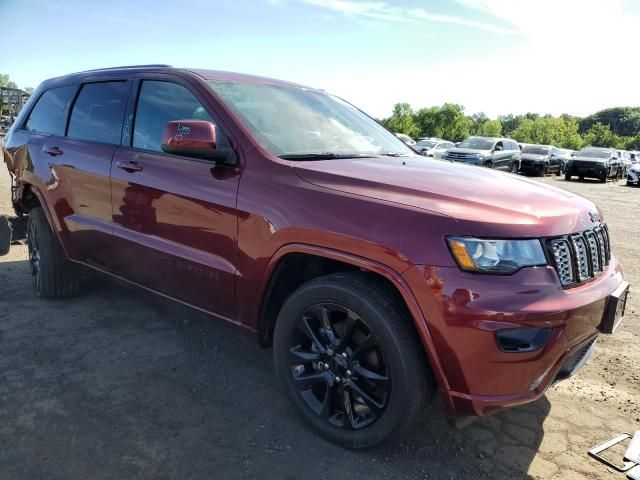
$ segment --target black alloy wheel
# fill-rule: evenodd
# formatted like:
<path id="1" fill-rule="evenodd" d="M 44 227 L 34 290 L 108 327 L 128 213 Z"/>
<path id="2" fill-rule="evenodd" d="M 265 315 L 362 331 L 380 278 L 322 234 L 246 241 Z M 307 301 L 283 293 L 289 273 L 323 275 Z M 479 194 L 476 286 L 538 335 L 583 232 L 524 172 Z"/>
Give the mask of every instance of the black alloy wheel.
<path id="1" fill-rule="evenodd" d="M 291 376 L 302 398 L 310 409 L 336 427 L 347 429 L 359 429 L 369 426 L 383 415 L 391 392 L 392 382 L 387 366 L 388 362 L 380 341 L 365 320 L 355 312 L 344 306 L 331 303 L 318 303 L 309 306 L 301 313 L 296 324 L 297 330 L 291 337 L 289 349 Z"/>
<path id="2" fill-rule="evenodd" d="M 276 372 L 287 396 L 308 424 L 319 434 L 333 442 L 351 448 L 363 448 L 375 445 L 414 426 L 421 412 L 436 390 L 426 356 L 405 306 L 389 286 L 377 280 L 375 275 L 357 271 L 346 271 L 319 277 L 305 283 L 289 296 L 281 309 L 276 322 L 273 343 Z"/>

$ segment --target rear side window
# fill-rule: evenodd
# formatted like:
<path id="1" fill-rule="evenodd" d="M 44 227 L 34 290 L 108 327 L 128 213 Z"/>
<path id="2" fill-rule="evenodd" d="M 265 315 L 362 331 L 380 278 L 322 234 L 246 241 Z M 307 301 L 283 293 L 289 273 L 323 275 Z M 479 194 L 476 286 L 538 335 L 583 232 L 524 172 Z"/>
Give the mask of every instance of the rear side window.
<path id="1" fill-rule="evenodd" d="M 161 138 L 164 128 L 169 121 L 184 119 L 195 119 L 213 122 L 212 118 L 195 96 L 186 87 L 166 81 L 149 80 L 142 83 L 137 103 L 134 125 L 133 147 L 154 151 L 161 152 Z M 229 148 L 229 142 L 218 127 L 217 132 L 217 142 L 220 148 Z"/>
<path id="2" fill-rule="evenodd" d="M 25 124 L 25 129 L 32 132 L 51 134 L 63 134 L 64 127 L 68 106 L 76 90 L 74 85 L 49 89 L 41 95 L 31 112 Z"/>
<path id="3" fill-rule="evenodd" d="M 124 81 L 117 82 L 107 82 L 84 84 L 75 103 L 71 114 L 67 136 L 71 138 L 77 139 L 116 144 L 120 143 L 123 119 L 129 91 L 129 83 Z"/>

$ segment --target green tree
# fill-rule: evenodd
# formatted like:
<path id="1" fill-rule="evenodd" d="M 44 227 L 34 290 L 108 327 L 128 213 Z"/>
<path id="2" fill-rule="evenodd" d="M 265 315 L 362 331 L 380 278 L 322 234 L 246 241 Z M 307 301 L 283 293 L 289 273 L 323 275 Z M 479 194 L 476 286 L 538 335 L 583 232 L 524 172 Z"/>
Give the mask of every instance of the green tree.
<path id="1" fill-rule="evenodd" d="M 512 113 L 507 115 L 498 116 L 498 120 L 501 122 L 503 135 L 510 137 L 512 134 L 518 127 L 523 117 L 520 115 L 514 116 Z"/>
<path id="2" fill-rule="evenodd" d="M 469 136 L 470 123 L 468 118 L 464 114 L 464 107 L 456 104 L 445 103 L 436 113 L 436 136 L 442 138 L 452 141 L 460 141 Z"/>
<path id="3" fill-rule="evenodd" d="M 0 87 L 6 87 L 10 80 L 9 75 L 7 74 L 0 74 Z"/>
<path id="4" fill-rule="evenodd" d="M 480 130 L 480 135 L 484 136 L 493 137 L 500 137 L 502 133 L 502 123 L 498 120 L 487 120 L 481 125 Z"/>
<path id="5" fill-rule="evenodd" d="M 599 122 L 597 122 L 586 132 L 583 138 L 583 146 L 608 147 L 616 146 L 617 140 L 615 135 L 611 131 L 610 127 Z"/>
<path id="6" fill-rule="evenodd" d="M 414 138 L 420 134 L 420 130 L 416 125 L 414 118 L 414 114 L 409 103 L 397 103 L 394 107 L 392 116 L 385 122 L 387 127 L 396 133 L 402 133 Z"/>
<path id="7" fill-rule="evenodd" d="M 436 136 L 437 126 L 437 113 L 440 107 L 431 107 L 429 108 L 423 108 L 419 110 L 415 113 L 415 122 L 420 132 L 419 136 L 432 137 Z"/>
<path id="8" fill-rule="evenodd" d="M 482 127 L 489 119 L 484 112 L 479 112 L 481 113 L 476 113 L 468 117 L 469 125 L 469 135 L 482 135 Z"/>

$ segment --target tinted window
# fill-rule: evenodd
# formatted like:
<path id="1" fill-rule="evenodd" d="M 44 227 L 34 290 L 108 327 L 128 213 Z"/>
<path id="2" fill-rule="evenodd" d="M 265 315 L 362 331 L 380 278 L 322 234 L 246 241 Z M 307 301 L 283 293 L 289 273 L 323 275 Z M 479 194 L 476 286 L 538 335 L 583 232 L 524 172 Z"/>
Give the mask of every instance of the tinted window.
<path id="1" fill-rule="evenodd" d="M 124 113 L 128 96 L 129 86 L 128 82 L 103 82 L 99 83 L 85 84 L 82 88 L 74 105 L 72 111 L 67 135 L 72 138 L 108 143 L 119 144 L 120 140 Z"/>
<path id="2" fill-rule="evenodd" d="M 458 148 L 464 148 L 486 150 L 491 150 L 494 145 L 494 140 L 480 137 L 471 137 L 466 139 L 458 144 Z"/>
<path id="3" fill-rule="evenodd" d="M 539 155 L 547 155 L 550 151 L 550 147 L 532 145 L 528 145 L 523 148 L 522 153 L 534 154 Z"/>
<path id="4" fill-rule="evenodd" d="M 64 87 L 54 88 L 45 92 L 39 99 L 30 114 L 25 126 L 26 130 L 34 132 L 53 134 L 62 134 L 66 117 L 66 112 L 69 104 L 76 89 L 74 85 Z"/>
<path id="5" fill-rule="evenodd" d="M 193 119 L 204 120 L 213 122 L 212 118 L 195 96 L 187 88 L 174 83 L 162 81 L 144 81 L 140 90 L 134 124 L 133 147 L 161 152 L 161 137 L 165 126 L 169 121 L 184 119 Z M 220 148 L 229 148 L 228 142 L 222 131 L 218 127 L 217 132 L 217 142 Z"/>

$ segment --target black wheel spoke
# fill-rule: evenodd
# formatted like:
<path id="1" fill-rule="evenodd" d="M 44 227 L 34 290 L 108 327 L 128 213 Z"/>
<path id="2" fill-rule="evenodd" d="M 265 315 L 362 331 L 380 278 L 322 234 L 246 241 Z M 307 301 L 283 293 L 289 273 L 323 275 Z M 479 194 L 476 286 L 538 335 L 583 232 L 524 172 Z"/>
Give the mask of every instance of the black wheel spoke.
<path id="1" fill-rule="evenodd" d="M 316 385 L 321 384 L 328 384 L 332 382 L 332 378 L 331 373 L 327 372 L 315 372 L 310 373 L 303 373 L 298 375 L 294 375 L 293 377 L 296 383 L 297 388 L 302 391 L 310 389 Z"/>
<path id="2" fill-rule="evenodd" d="M 300 329 L 311 341 L 315 345 L 318 350 L 322 352 L 326 350 L 324 343 L 316 333 L 313 329 L 309 322 L 309 318 L 307 316 L 303 316 L 301 323 L 298 323 Z"/>
<path id="3" fill-rule="evenodd" d="M 387 386 L 389 382 L 389 379 L 387 375 L 382 375 L 364 367 L 360 365 L 355 365 L 353 368 L 358 377 L 360 377 L 378 386 L 383 388 Z"/>
<path id="4" fill-rule="evenodd" d="M 305 363 L 317 361 L 320 359 L 320 352 L 314 352 L 302 349 L 302 346 L 299 345 L 290 349 L 290 355 L 292 363 Z"/>
<path id="5" fill-rule="evenodd" d="M 333 325 L 331 324 L 330 313 L 329 309 L 331 305 L 322 304 L 318 304 L 313 306 L 311 310 L 316 317 L 319 321 L 322 327 L 325 336 L 327 341 L 330 345 L 334 346 L 338 343 Z"/>
<path id="6" fill-rule="evenodd" d="M 354 381 L 350 380 L 346 384 L 349 389 L 353 392 L 353 394 L 363 401 L 366 406 L 378 417 L 381 415 L 384 409 L 384 404 L 376 400 L 356 384 Z"/>
<path id="7" fill-rule="evenodd" d="M 353 404 L 351 392 L 343 387 L 342 391 L 343 409 L 344 409 L 343 416 L 344 424 L 343 422 L 343 427 L 347 429 L 353 429 L 356 424 L 354 416 L 353 408 Z"/>

